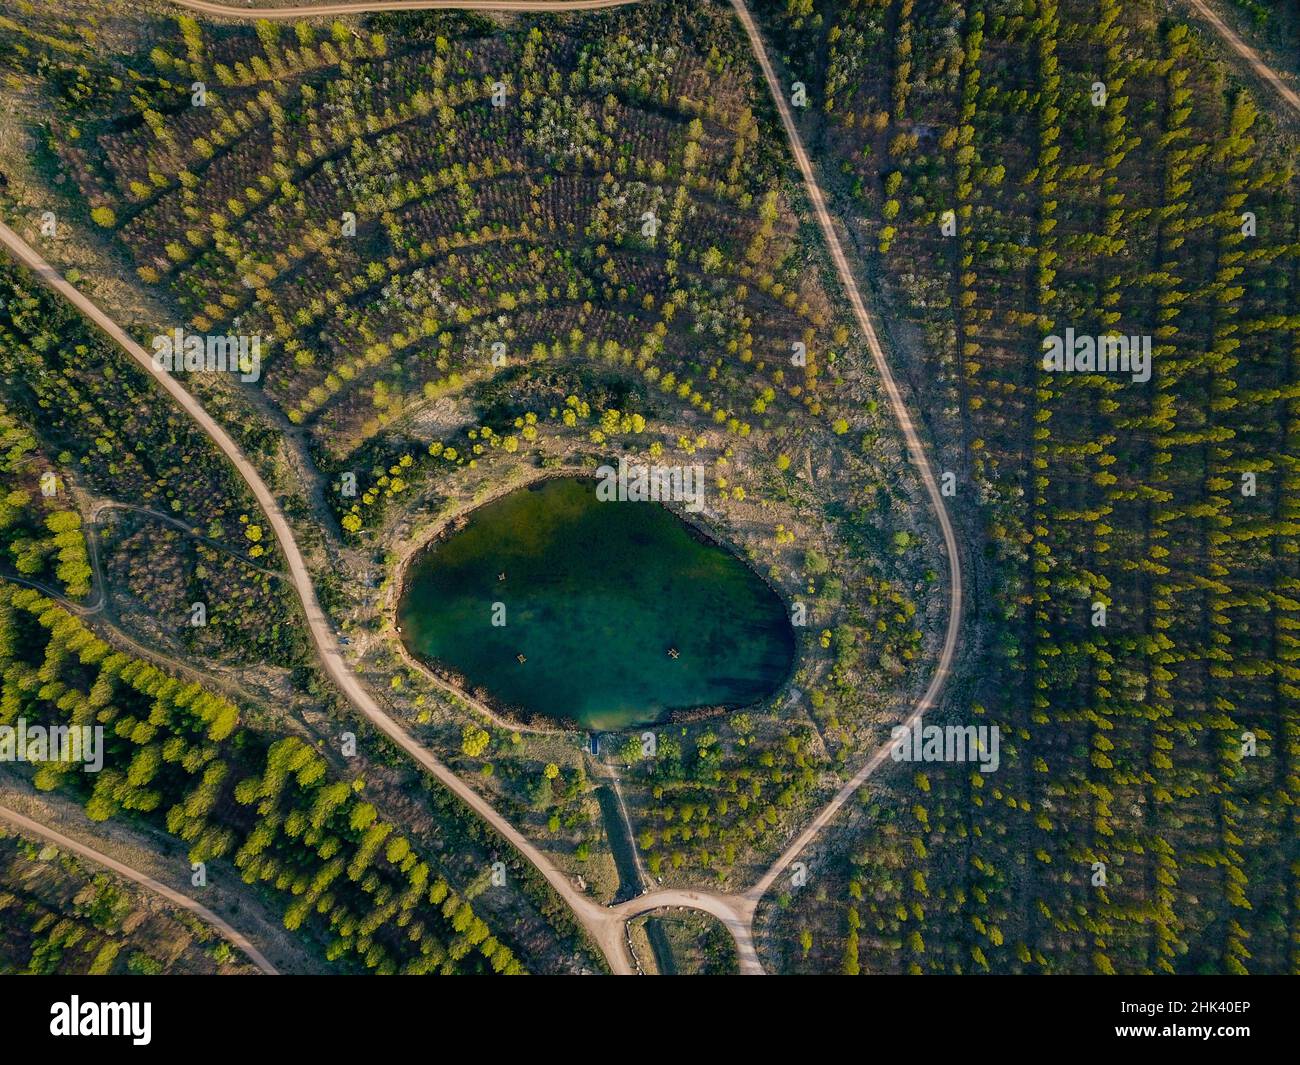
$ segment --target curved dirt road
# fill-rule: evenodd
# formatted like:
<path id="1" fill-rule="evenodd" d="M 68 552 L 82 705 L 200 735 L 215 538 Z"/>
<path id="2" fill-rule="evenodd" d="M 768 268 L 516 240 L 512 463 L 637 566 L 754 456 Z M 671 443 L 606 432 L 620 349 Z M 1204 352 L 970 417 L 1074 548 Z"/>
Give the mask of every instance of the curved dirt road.
<path id="1" fill-rule="evenodd" d="M 1204 18 L 1228 46 L 1247 62 L 1257 76 L 1271 87 L 1278 95 L 1296 114 L 1300 116 L 1300 95 L 1283 81 L 1276 71 L 1265 62 L 1254 49 L 1244 43 L 1238 35 L 1220 19 L 1204 0 L 1188 0 L 1189 4 Z"/>
<path id="2" fill-rule="evenodd" d="M 211 16 L 241 19 L 253 18 L 284 21 L 302 18 L 399 11 L 454 9 L 499 12 L 555 12 L 591 10 L 624 6 L 643 0 L 473 0 L 469 2 L 454 0 L 376 0 L 372 2 L 345 2 L 312 4 L 273 8 L 247 7 L 196 0 L 171 0 L 177 5 Z"/>
<path id="3" fill-rule="evenodd" d="M 387 721 L 398 734 L 384 730 L 517 845 L 553 883 L 602 946 L 616 971 L 630 971 L 624 924 L 626 918 L 663 906 L 683 906 L 703 910 L 722 920 L 736 938 L 743 972 L 763 972 L 753 945 L 752 924 L 757 903 L 792 861 L 814 840 L 861 785 L 889 759 L 891 744 L 881 746 L 785 849 L 758 882 L 741 896 L 677 889 L 652 892 L 609 910 L 574 892 L 560 873 L 501 818 L 483 813 L 487 804 L 401 731 L 376 707 L 380 724 Z M 961 564 L 954 531 L 929 460 L 900 388 L 896 383 L 835 227 L 785 94 L 745 0 L 731 0 L 768 85 L 819 226 L 857 324 L 866 341 L 911 459 L 921 478 L 942 533 L 949 569 L 949 613 L 943 645 L 929 685 L 904 723 L 910 726 L 934 706 L 950 675 L 959 637 L 963 599 Z M 374 11 L 455 8 L 501 11 L 579 10 L 618 6 L 638 0 L 500 0 L 462 4 L 452 0 L 399 0 L 311 5 L 297 8 L 245 9 L 198 0 L 173 0 L 181 6 L 212 15 L 280 19 Z M 1300 114 L 1300 97 L 1202 1 L 1188 2 L 1291 108 Z M 341 685 L 352 699 L 353 688 L 369 701 L 344 666 L 349 683 Z"/>
<path id="4" fill-rule="evenodd" d="M 272 493 L 230 436 L 174 378 L 153 368 L 151 356 L 111 319 L 70 284 L 14 232 L 0 222 L 0 242 L 135 359 L 209 435 L 247 483 L 268 520 L 284 554 L 319 657 L 328 674 L 355 708 L 523 853 L 567 903 L 618 974 L 633 972 L 626 936 L 625 918 L 663 906 L 685 906 L 710 912 L 724 922 L 738 942 L 742 972 L 763 972 L 753 945 L 752 922 L 758 900 L 793 859 L 809 844 L 855 791 L 888 757 L 888 744 L 876 752 L 791 843 L 755 886 L 739 897 L 679 888 L 653 892 L 613 908 L 605 908 L 578 891 L 561 871 L 478 794 L 411 737 L 367 693 L 344 661 L 332 628 L 319 605 L 310 576 L 290 528 Z M 834 265 L 874 361 L 909 454 L 923 482 L 941 528 L 950 569 L 950 609 L 943 647 L 929 686 L 905 722 L 912 723 L 934 705 L 950 673 L 960 627 L 962 598 L 960 565 L 955 536 L 932 469 L 901 392 L 893 376 L 834 226 L 784 93 L 744 0 L 731 0 L 777 106 L 785 132 Z M 178 5 L 210 15 L 278 19 L 374 11 L 449 8 L 488 10 L 579 10 L 619 6 L 639 0 L 499 0 L 477 3 L 448 0 L 394 0 L 390 2 L 325 4 L 292 8 L 240 8 L 197 0 L 174 0 Z"/>
<path id="5" fill-rule="evenodd" d="M 901 390 L 894 377 L 827 208 L 825 198 L 804 147 L 783 87 L 778 79 L 756 25 L 744 0 L 732 0 L 732 5 L 745 30 L 779 112 L 786 135 L 824 239 L 859 328 L 865 338 L 911 460 L 921 478 L 942 533 L 949 570 L 949 610 L 944 640 L 929 686 L 903 724 L 909 727 L 934 706 L 951 672 L 959 637 L 963 601 L 961 565 L 955 534 L 929 460 Z M 879 748 L 793 841 L 754 887 L 745 896 L 759 898 L 789 864 L 819 833 L 855 791 L 889 756 L 890 744 Z"/>
<path id="6" fill-rule="evenodd" d="M 63 849 L 106 869 L 123 878 L 131 881 L 164 898 L 175 906 L 185 909 L 216 929 L 267 975 L 280 975 L 271 963 L 245 936 L 203 905 L 125 864 L 22 814 L 0 805 L 0 821 L 7 822 L 19 831 L 40 837 Z"/>
<path id="7" fill-rule="evenodd" d="M 753 921 L 758 899 L 746 896 L 724 895 L 684 888 L 667 888 L 648 893 L 610 908 L 608 912 L 616 916 L 620 928 L 625 928 L 627 921 L 633 917 L 661 909 L 684 908 L 705 912 L 717 918 L 727 929 L 735 941 L 740 975 L 764 975 L 765 971 L 758 957 L 753 937 Z"/>
<path id="8" fill-rule="evenodd" d="M 562 872 L 476 792 L 424 748 L 378 705 L 350 670 L 343 658 L 333 629 L 319 605 L 309 573 L 290 526 L 272 492 L 232 438 L 171 374 L 154 368 L 151 355 L 104 312 L 67 281 L 9 227 L 0 222 L 0 244 L 132 357 L 213 440 L 248 486 L 266 517 L 289 568 L 289 576 L 301 603 L 320 662 L 343 695 L 364 716 L 526 856 L 570 907 L 605 952 L 614 971 L 630 973 L 633 969 L 620 929 L 611 930 L 607 910 L 579 892 Z"/>
<path id="9" fill-rule="evenodd" d="M 922 476 L 928 495 L 942 529 L 950 570 L 950 602 L 947 632 L 937 668 L 926 691 L 904 724 L 909 727 L 934 705 L 950 674 L 960 628 L 962 605 L 962 576 L 955 536 L 928 458 L 912 423 L 910 413 L 894 379 L 833 224 L 782 87 L 776 75 L 756 25 L 744 0 L 732 0 L 732 5 L 744 27 L 775 102 L 819 224 L 858 325 L 866 339 L 914 464 Z M 795 858 L 814 839 L 871 774 L 890 758 L 891 742 L 879 748 L 800 833 L 744 897 L 757 902 Z M 1204 0 L 1189 0 L 1229 47 L 1245 59 L 1260 78 L 1271 86 L 1288 106 L 1300 115 L 1300 97 L 1208 7 Z"/>

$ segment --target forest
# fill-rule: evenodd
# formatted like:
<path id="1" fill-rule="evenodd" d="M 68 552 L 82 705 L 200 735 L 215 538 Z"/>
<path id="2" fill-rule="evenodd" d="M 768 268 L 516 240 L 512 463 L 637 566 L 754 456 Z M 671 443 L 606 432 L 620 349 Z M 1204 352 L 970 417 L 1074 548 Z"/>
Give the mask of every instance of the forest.
<path id="1" fill-rule="evenodd" d="M 1287 972 L 1296 966 L 1297 609 L 1297 354 L 1300 350 L 1300 220 L 1294 128 L 1262 111 L 1254 87 L 1231 75 L 1203 33 L 1149 3 L 866 3 L 769 6 L 790 66 L 816 77 L 819 129 L 890 307 L 896 309 L 936 439 L 957 468 L 988 567 L 987 642 L 965 696 L 981 719 L 1002 726 L 1004 773 L 926 773 L 868 798 L 827 901 L 838 918 L 811 917 L 811 896 L 794 904 L 809 945 L 793 963 L 848 971 Z M 1152 336 L 1154 372 L 1150 382 L 1040 371 L 1041 339 L 1066 329 Z"/>
<path id="2" fill-rule="evenodd" d="M 565 15 L 410 12 L 288 20 L 203 18 L 156 0 L 110 15 L 87 3 L 14 0 L 0 29 L 0 216 L 141 342 L 174 332 L 259 340 L 258 380 L 195 372 L 176 375 L 249 455 L 299 539 L 340 657 L 394 720 L 524 835 L 583 899 L 607 906 L 654 889 L 696 889 L 739 900 L 916 705 L 940 654 L 950 573 L 926 490 L 847 299 L 777 105 L 731 4 L 662 0 Z M 1300 186 L 1297 117 L 1189 6 L 1150 0 L 759 0 L 751 4 L 848 257 L 957 524 L 966 584 L 959 657 L 933 721 L 999 729 L 1000 766 L 884 764 L 800 858 L 807 881 L 779 870 L 757 907 L 754 943 L 768 971 L 788 973 L 1289 973 L 1300 967 L 1300 511 Z M 602 972 L 607 960 L 540 869 L 355 713 L 325 677 L 277 538 L 244 479 L 156 382 L 25 269 L 0 265 L 0 725 L 25 717 L 105 726 L 107 769 L 90 780 L 59 765 L 12 772 L 30 787 L 76 803 L 87 819 L 169 834 L 198 862 L 239 878 L 328 972 Z M 796 667 L 770 699 L 671 716 L 652 730 L 592 736 L 522 716 L 416 661 L 394 621 L 406 563 L 501 495 L 553 475 L 584 476 L 620 460 L 701 465 L 709 487 L 697 528 L 750 564 L 790 611 Z M 33 843 L 0 844 L 0 902 L 24 914 L 0 964 L 35 969 L 163 962 L 71 903 L 76 869 L 19 892 Z M 633 926 L 662 971 L 734 971 L 726 935 L 698 914 Z M 1295 74 L 1293 4 L 1227 0 L 1213 6 L 1278 69 Z M 1059 337 L 1132 338 L 1150 373 L 1055 373 L 1042 355 Z M 206 970 L 243 964 L 198 936 L 165 964 Z M 339 752 L 342 733 L 360 740 L 360 760 Z"/>

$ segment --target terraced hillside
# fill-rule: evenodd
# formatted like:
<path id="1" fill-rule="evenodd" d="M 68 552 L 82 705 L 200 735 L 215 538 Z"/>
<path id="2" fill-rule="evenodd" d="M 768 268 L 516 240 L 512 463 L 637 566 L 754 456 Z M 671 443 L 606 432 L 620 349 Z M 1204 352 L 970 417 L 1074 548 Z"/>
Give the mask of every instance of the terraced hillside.
<path id="1" fill-rule="evenodd" d="M 382 15 L 358 21 L 242 24 L 193 20 L 162 5 L 137 19 L 57 18 L 24 6 L 8 20 L 10 92 L 37 145 L 36 165 L 7 160 L 18 217 L 39 228 L 42 188 L 56 188 L 66 236 L 37 242 L 54 257 L 94 253 L 132 266 L 129 290 L 103 294 L 145 343 L 177 333 L 257 338 L 257 372 L 182 375 L 266 467 L 310 542 L 321 591 L 363 676 L 433 749 L 605 900 L 615 892 L 609 823 L 594 790 L 615 761 L 634 840 L 652 877 L 742 886 L 903 714 L 927 674 L 943 621 L 942 560 L 873 367 L 838 296 L 765 86 L 730 8 L 673 1 L 580 16 Z M 656 758 L 631 760 L 627 737 L 614 737 L 594 764 L 573 738 L 529 730 L 510 707 L 485 708 L 477 693 L 455 692 L 404 654 L 391 615 L 401 563 L 483 499 L 550 472 L 587 473 L 618 458 L 704 466 L 709 487 L 703 531 L 742 552 L 786 600 L 800 636 L 797 669 L 776 697 L 726 719 L 708 713 L 664 731 Z M 109 583 L 154 613 L 193 596 L 185 563 L 147 564 L 161 536 L 182 545 L 186 536 L 135 514 L 110 541 Z M 274 547 L 250 510 L 223 536 L 249 562 L 275 569 Z M 208 580 L 240 562 L 200 544 L 195 561 Z M 293 622 L 285 621 L 274 665 L 294 667 Z M 283 591 L 270 576 L 242 568 L 270 603 Z M 264 633 L 247 602 L 237 612 Z"/>
<path id="2" fill-rule="evenodd" d="M 765 0 L 752 5 L 776 63 L 774 78 L 742 4 L 663 0 L 566 15 L 424 12 L 273 21 L 193 17 L 160 0 L 107 11 L 87 0 L 15 1 L 0 20 L 0 216 L 144 344 L 162 352 L 219 337 L 225 367 L 169 366 L 252 460 L 232 468 L 150 379 L 22 270 L 0 269 L 0 723 L 38 715 L 108 726 L 110 764 L 103 774 L 0 768 L 130 831 L 168 833 L 249 888 L 327 972 L 569 972 L 630 965 L 649 949 L 659 971 L 727 970 L 770 971 L 869 973 L 1281 973 L 1300 969 L 1298 466 L 1300 435 L 1300 183 L 1284 4 L 1211 1 L 1284 75 L 1272 81 L 1195 5 L 1169 0 Z M 591 736 L 503 701 L 407 648 L 396 615 L 408 564 L 488 501 L 552 475 L 588 475 L 617 460 L 701 467 L 709 485 L 702 513 L 673 505 L 700 536 L 742 556 L 779 596 L 797 636 L 795 668 L 769 699 L 675 713 L 651 729 Z M 994 764 L 895 765 L 882 746 L 925 691 L 965 591 L 959 659 L 929 723 L 995 730 Z M 937 479 L 958 527 L 965 584 L 941 547 Z M 893 369 L 922 433 L 919 445 L 880 374 Z M 848 273 L 855 272 L 886 351 L 876 344 Z M 1075 350 L 1117 360 L 1076 366 Z M 616 668 L 592 647 L 589 669 Z"/>

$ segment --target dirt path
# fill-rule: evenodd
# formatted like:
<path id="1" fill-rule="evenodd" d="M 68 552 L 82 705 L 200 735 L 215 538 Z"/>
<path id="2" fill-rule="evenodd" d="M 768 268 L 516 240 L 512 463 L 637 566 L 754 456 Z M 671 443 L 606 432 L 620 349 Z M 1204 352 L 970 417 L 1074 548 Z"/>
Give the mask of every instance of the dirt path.
<path id="1" fill-rule="evenodd" d="M 683 906 L 702 910 L 720 918 L 736 939 L 742 973 L 763 973 L 753 942 L 752 925 L 757 902 L 790 862 L 813 841 L 862 783 L 888 758 L 889 746 L 881 747 L 802 831 L 753 887 L 738 897 L 679 888 L 653 892 L 613 908 L 605 908 L 577 890 L 564 873 L 483 798 L 417 742 L 379 706 L 346 665 L 331 625 L 320 608 L 307 567 L 285 516 L 265 482 L 231 437 L 173 377 L 154 369 L 150 355 L 98 307 L 65 280 L 9 227 L 0 224 L 0 243 L 138 362 L 216 443 L 248 485 L 269 522 L 285 558 L 321 663 L 336 685 L 357 710 L 519 850 L 541 872 L 604 953 L 614 973 L 633 972 L 626 930 L 626 918 L 665 906 Z M 865 306 L 789 106 L 757 28 L 744 0 L 731 0 L 778 109 L 785 133 L 828 249 L 858 325 L 868 345 L 894 415 L 942 531 L 949 568 L 949 615 L 943 644 L 931 682 L 905 722 L 910 725 L 934 705 L 949 676 L 960 630 L 962 598 L 960 561 L 955 536 L 928 457 Z M 501 0 L 466 4 L 447 0 L 394 0 L 388 3 L 340 3 L 291 8 L 238 8 L 196 0 L 173 0 L 181 6 L 210 15 L 280 19 L 373 11 L 449 8 L 500 11 L 580 10 L 619 6 L 639 0 Z"/>
<path id="2" fill-rule="evenodd" d="M 284 573 L 266 568 L 227 544 L 199 532 L 188 522 L 151 508 L 109 499 L 97 499 L 89 504 L 90 519 L 88 525 L 97 530 L 99 526 L 99 515 L 105 511 L 118 510 L 144 515 L 169 524 L 183 532 L 193 540 L 203 543 L 241 563 L 247 568 L 278 579 L 284 579 Z M 97 568 L 97 576 L 102 580 Z"/>
<path id="3" fill-rule="evenodd" d="M 718 894 L 685 888 L 669 888 L 646 894 L 612 908 L 621 925 L 633 917 L 663 908 L 685 908 L 703 911 L 717 918 L 729 931 L 736 943 L 740 975 L 764 975 L 764 970 L 758 957 L 753 938 L 753 921 L 757 903 L 757 897 Z"/>
<path id="4" fill-rule="evenodd" d="M 1300 116 L 1300 97 L 1255 50 L 1243 42 L 1239 36 L 1219 18 L 1204 0 L 1188 0 L 1189 5 L 1208 23 L 1224 42 L 1228 46 L 1247 62 L 1257 76 L 1271 87 L 1291 110 Z"/>
<path id="5" fill-rule="evenodd" d="M 264 955 L 243 935 L 222 918 L 194 899 L 180 893 L 149 876 L 60 832 L 5 806 L 0 806 L 0 819 L 23 833 L 44 839 L 63 849 L 135 883 L 160 896 L 176 906 L 187 910 L 215 928 L 254 963 L 266 975 L 278 975 L 278 971 Z"/>
<path id="6" fill-rule="evenodd" d="M 345 661 L 333 629 L 320 606 L 307 566 L 285 515 L 260 474 L 231 437 L 171 374 L 154 368 L 151 355 L 102 310 L 66 280 L 8 226 L 0 222 L 0 240 L 10 253 L 131 356 L 212 439 L 248 486 L 267 519 L 288 566 L 289 577 L 300 600 L 317 655 L 325 671 L 354 708 L 526 856 L 565 901 L 603 951 L 615 972 L 629 973 L 633 970 L 621 928 L 615 928 L 604 908 L 577 890 L 565 874 L 472 788 L 411 737 L 362 686 Z"/>
<path id="7" fill-rule="evenodd" d="M 756 25 L 744 0 L 732 0 L 732 5 L 745 30 L 775 102 L 793 154 L 824 239 L 857 324 L 866 341 L 912 463 L 917 470 L 942 533 L 948 566 L 949 603 L 947 625 L 940 654 L 928 687 L 904 722 L 909 727 L 935 705 L 950 675 L 959 639 L 963 601 L 961 566 L 956 537 L 933 470 L 903 394 L 896 381 L 862 297 L 787 100 Z M 744 897 L 758 900 L 797 855 L 806 848 L 868 777 L 889 758 L 890 744 L 880 747 L 800 833 Z"/>
<path id="8" fill-rule="evenodd" d="M 590 10 L 623 6 L 642 0 L 481 0 L 474 2 L 459 0 L 376 0 L 372 2 L 348 2 L 312 4 L 274 8 L 241 7 L 202 0 L 171 0 L 178 5 L 207 15 L 239 19 L 255 18 L 286 21 L 300 18 L 397 11 L 452 9 L 500 12 L 555 12 Z"/>

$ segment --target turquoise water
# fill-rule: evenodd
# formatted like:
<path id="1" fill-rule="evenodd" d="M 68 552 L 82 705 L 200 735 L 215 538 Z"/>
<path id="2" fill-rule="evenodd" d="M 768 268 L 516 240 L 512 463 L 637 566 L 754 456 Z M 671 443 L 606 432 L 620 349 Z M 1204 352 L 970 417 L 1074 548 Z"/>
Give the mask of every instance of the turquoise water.
<path id="1" fill-rule="evenodd" d="M 770 695 L 785 681 L 794 660 L 794 636 L 783 601 L 746 563 L 724 548 L 701 539 L 681 520 L 657 502 L 598 502 L 593 481 L 561 476 L 521 488 L 472 512 L 465 528 L 434 544 L 410 565 L 397 615 L 409 651 L 433 667 L 453 670 L 467 690 L 483 689 L 493 705 L 526 720 L 536 716 L 603 731 L 666 721 L 674 711 L 747 705 Z"/>

